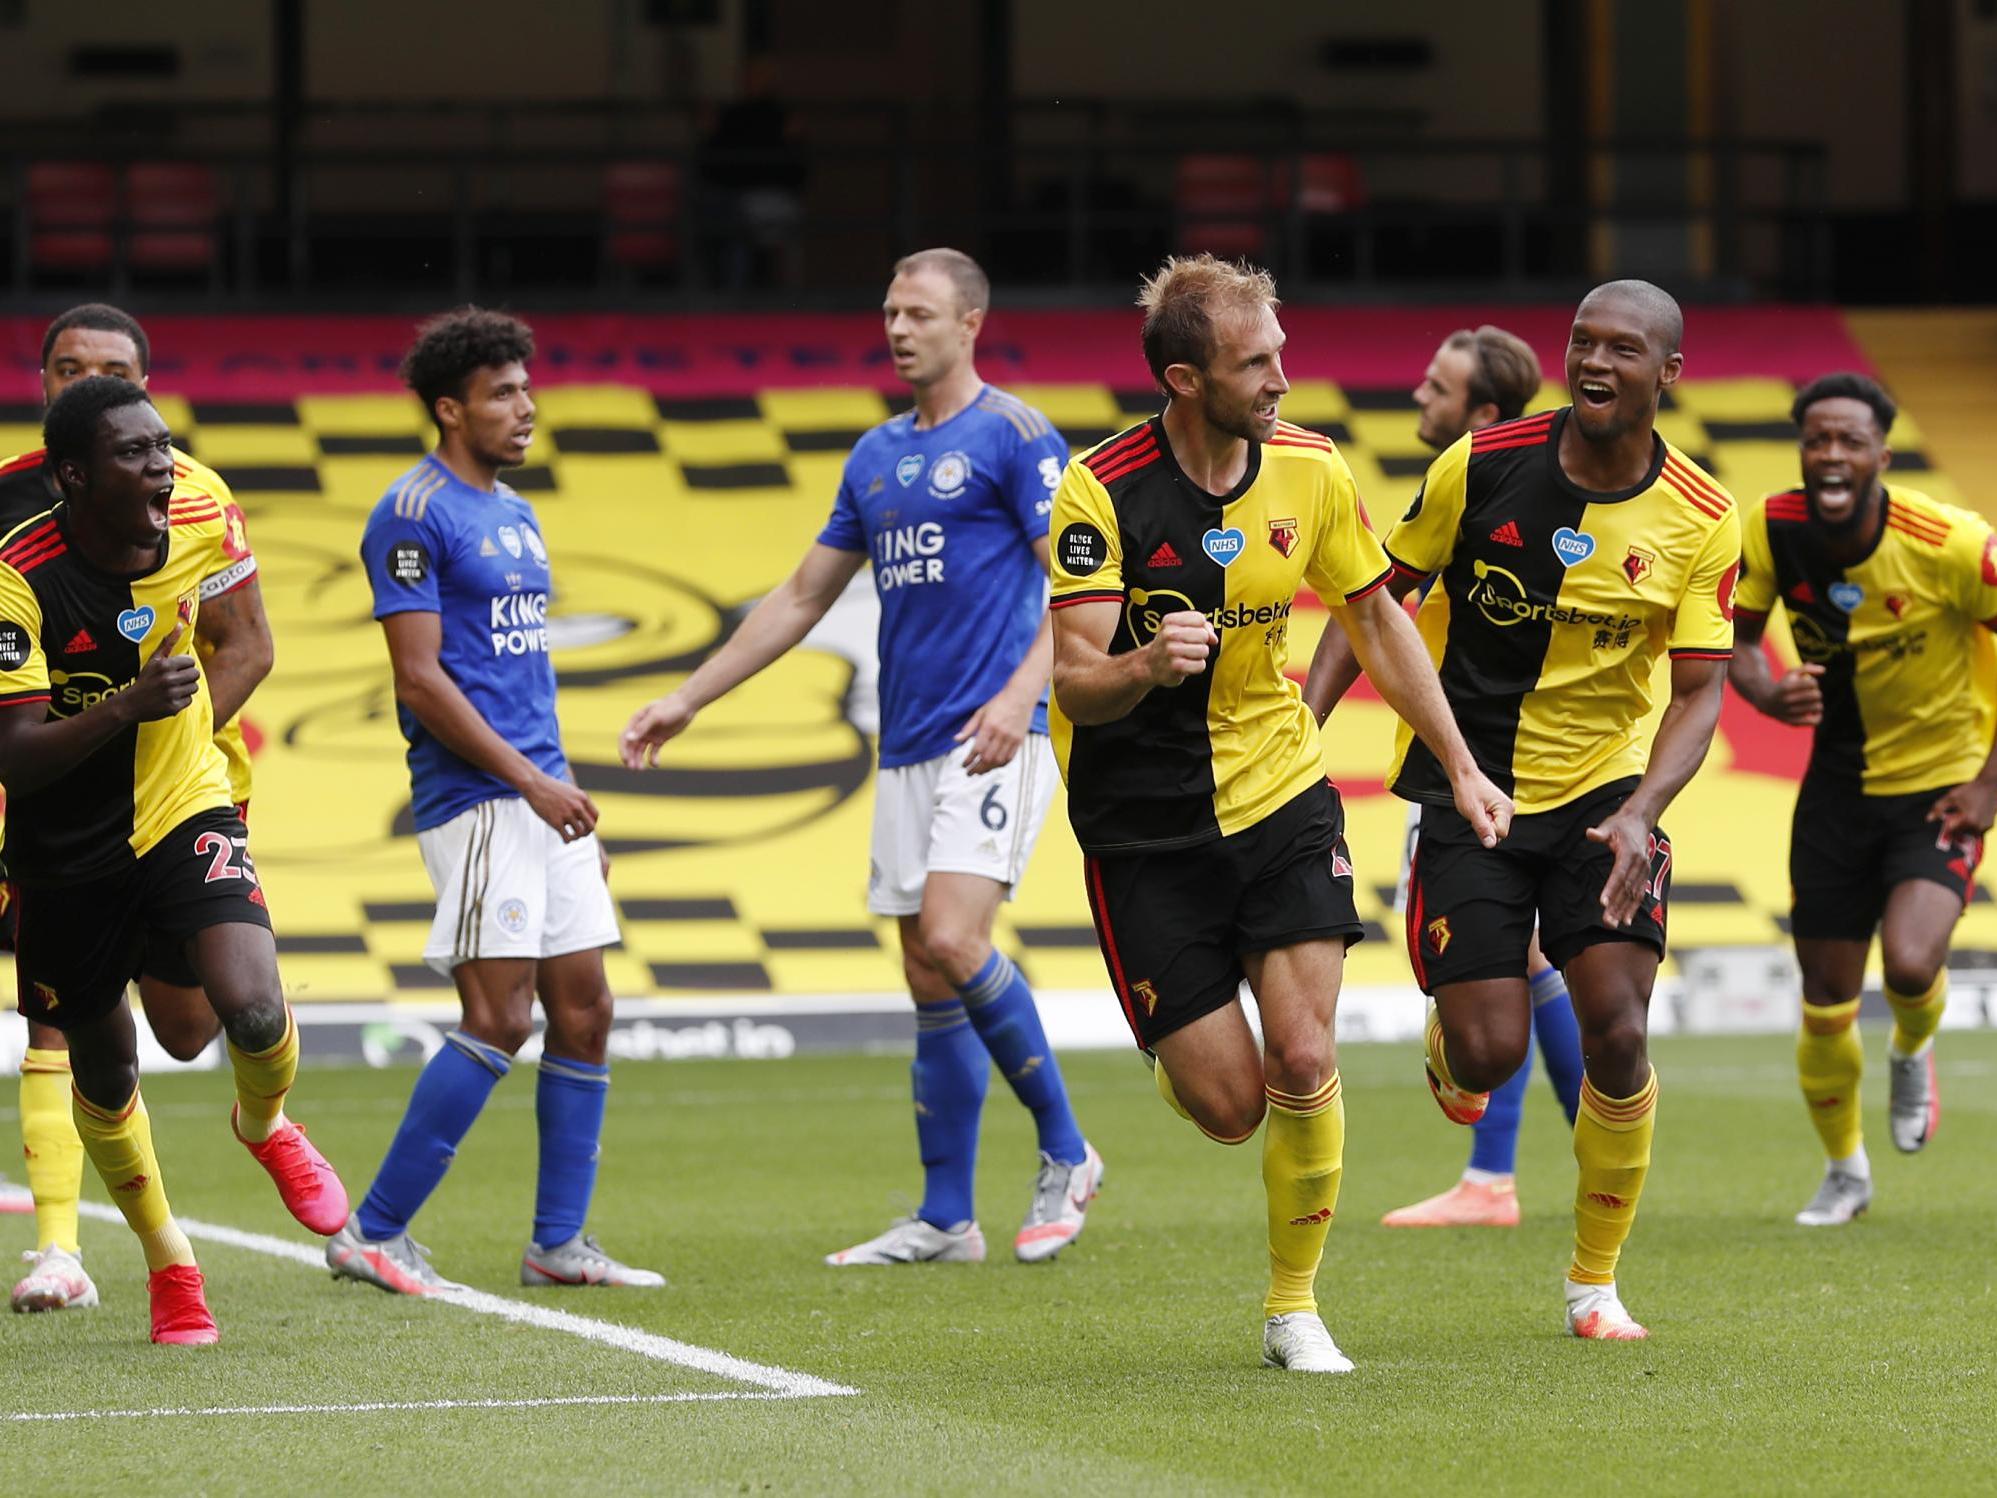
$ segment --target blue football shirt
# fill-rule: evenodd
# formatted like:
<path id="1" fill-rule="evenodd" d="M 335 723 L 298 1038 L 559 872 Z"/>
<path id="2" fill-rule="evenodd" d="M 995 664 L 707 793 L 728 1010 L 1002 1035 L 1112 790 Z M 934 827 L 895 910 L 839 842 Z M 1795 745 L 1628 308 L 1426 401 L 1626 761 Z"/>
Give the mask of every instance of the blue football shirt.
<path id="1" fill-rule="evenodd" d="M 391 486 L 368 519 L 359 549 L 374 593 L 374 618 L 416 610 L 440 615 L 442 668 L 491 727 L 547 774 L 568 775 L 555 710 L 556 680 L 548 645 L 547 613 L 550 585 L 548 553 L 531 506 L 503 484 L 488 493 L 462 482 L 433 455 Z M 482 802 L 518 796 L 513 788 L 466 761 L 440 743 L 407 708 L 398 704 L 398 717 L 408 748 L 415 827 L 420 831 L 440 825 Z"/>
<path id="2" fill-rule="evenodd" d="M 881 604 L 879 640 L 882 769 L 918 763 L 950 753 L 965 722 L 1009 681 L 1035 638 L 1046 607 L 1047 577 L 1031 545 L 1048 534 L 1053 495 L 1068 459 L 1067 445 L 1043 414 L 989 385 L 968 407 L 934 428 L 918 431 L 911 411 L 865 433 L 849 456 L 832 513 L 818 540 L 830 548 L 868 554 Z M 1030 726 L 1046 733 L 1045 693 Z"/>

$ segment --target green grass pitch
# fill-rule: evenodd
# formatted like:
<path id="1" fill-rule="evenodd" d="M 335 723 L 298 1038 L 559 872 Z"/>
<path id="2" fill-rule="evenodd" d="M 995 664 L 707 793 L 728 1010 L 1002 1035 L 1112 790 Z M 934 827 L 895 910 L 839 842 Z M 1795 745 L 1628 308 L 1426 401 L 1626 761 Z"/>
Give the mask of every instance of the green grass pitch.
<path id="1" fill-rule="evenodd" d="M 1008 1253 L 1034 1164 L 1027 1118 L 995 1082 L 980 1165 L 980 1217 L 998 1256 L 983 1266 L 831 1271 L 818 1257 L 879 1230 L 917 1185 L 903 1060 L 877 1057 L 622 1066 L 617 1072 L 594 1225 L 611 1251 L 669 1274 L 665 1292 L 523 1291 L 514 1278 L 532 1204 L 534 1151 L 531 1068 L 506 1081 L 416 1230 L 444 1272 L 477 1287 L 851 1387 L 847 1397 L 739 1399 L 751 1386 L 546 1327 L 392 1297 L 238 1247 L 198 1242 L 224 1340 L 213 1350 L 148 1345 L 142 1263 L 122 1225 L 86 1220 L 83 1241 L 106 1302 L 96 1311 L 0 1319 L 0 1470 L 12 1491 L 141 1492 L 1100 1492 L 1572 1491 L 1597 1484 L 1654 1492 L 1990 1491 L 1997 1466 L 1997 1318 L 1989 1165 L 1997 1150 L 1997 1034 L 1943 1035 L 1944 1125 L 1926 1154 L 1900 1158 L 1884 1136 L 1884 1034 L 1868 1032 L 1868 1128 L 1878 1185 L 1873 1213 L 1848 1230 L 1807 1232 L 1790 1224 L 1820 1169 L 1783 1038 L 1665 1040 L 1656 1046 L 1663 1087 L 1656 1159 L 1621 1281 L 1628 1304 L 1654 1331 L 1646 1345 L 1582 1345 L 1562 1335 L 1559 1309 L 1573 1175 L 1565 1128 L 1543 1082 L 1530 1101 L 1520 1166 L 1526 1221 L 1518 1231 L 1388 1232 L 1379 1214 L 1448 1183 L 1468 1143 L 1434 1111 L 1411 1046 L 1347 1046 L 1348 1170 L 1319 1292 L 1327 1322 L 1360 1371 L 1341 1378 L 1284 1375 L 1258 1366 L 1263 1257 L 1258 1149 L 1212 1146 L 1162 1107 L 1134 1054 L 1079 1054 L 1064 1062 L 1082 1119 L 1110 1169 L 1084 1239 L 1052 1266 L 1019 1266 Z M 228 1133 L 225 1075 L 158 1078 L 147 1089 L 170 1191 L 182 1216 L 305 1241 Z M 412 1073 L 307 1072 L 293 1105 L 359 1195 L 395 1125 Z M 312 1405 L 308 1413 L 114 1414 L 49 1423 L 10 1418 L 35 1412 L 263 1409 Z M 26 1219 L 4 1218 L 0 1249 L 27 1244 Z M 352 1405 L 443 1401 L 458 1407 L 362 1411 Z"/>

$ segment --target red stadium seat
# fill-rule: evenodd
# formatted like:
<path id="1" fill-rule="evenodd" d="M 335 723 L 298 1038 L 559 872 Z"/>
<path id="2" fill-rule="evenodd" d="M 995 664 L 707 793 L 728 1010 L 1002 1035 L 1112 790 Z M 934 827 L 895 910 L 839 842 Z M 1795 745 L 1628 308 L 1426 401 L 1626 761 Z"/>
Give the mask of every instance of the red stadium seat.
<path id="1" fill-rule="evenodd" d="M 38 162 L 28 167 L 26 193 L 30 269 L 72 272 L 106 272 L 115 259 L 115 226 L 118 210 L 117 178 L 111 166 L 88 162 Z"/>
<path id="2" fill-rule="evenodd" d="M 1295 197 L 1296 205 L 1306 217 L 1339 215 L 1364 207 L 1367 201 L 1367 191 L 1363 175 L 1353 158 L 1343 153 L 1313 153 L 1301 157 L 1300 187 Z M 1274 205 L 1280 210 L 1288 210 L 1292 200 L 1291 188 L 1292 164 L 1287 158 L 1276 162 L 1273 172 Z"/>
<path id="3" fill-rule="evenodd" d="M 1267 246 L 1272 187 L 1270 168 L 1260 157 L 1247 154 L 1198 153 L 1181 157 L 1177 163 L 1173 195 L 1178 247 L 1183 251 L 1207 251 L 1226 257 L 1261 258 Z"/>
<path id="4" fill-rule="evenodd" d="M 678 263 L 681 248 L 679 235 L 683 189 L 681 168 L 676 162 L 657 160 L 633 160 L 609 163 L 604 172 L 604 208 L 607 258 L 612 265 L 626 270 L 651 271 L 670 269 Z"/>
<path id="5" fill-rule="evenodd" d="M 126 171 L 127 205 L 130 227 L 127 257 L 129 266 L 137 271 L 210 272 L 218 264 L 220 195 L 213 169 L 200 164 L 162 163 L 135 163 Z"/>

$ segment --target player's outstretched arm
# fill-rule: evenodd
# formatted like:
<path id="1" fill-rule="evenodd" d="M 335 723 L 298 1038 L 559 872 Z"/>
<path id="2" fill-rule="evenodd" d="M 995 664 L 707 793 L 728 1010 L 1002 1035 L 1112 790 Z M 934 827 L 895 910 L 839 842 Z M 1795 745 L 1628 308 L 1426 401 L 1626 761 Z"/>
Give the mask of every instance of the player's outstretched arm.
<path id="1" fill-rule="evenodd" d="M 1651 836 L 1664 810 L 1694 775 L 1706 756 L 1719 718 L 1727 661 L 1708 658 L 1673 658 L 1671 665 L 1671 700 L 1663 714 L 1643 777 L 1619 810 L 1587 832 L 1588 839 L 1611 846 L 1615 861 L 1601 898 L 1606 923 L 1626 928 L 1637 915 L 1646 881 L 1650 878 Z"/>
<path id="2" fill-rule="evenodd" d="M 1335 610 L 1354 655 L 1383 697 L 1428 746 L 1448 774 L 1458 808 L 1485 847 L 1493 847 L 1509 833 L 1514 804 L 1479 768 L 1455 721 L 1434 668 L 1411 620 L 1389 588 L 1378 588 Z"/>
<path id="3" fill-rule="evenodd" d="M 1303 691 L 1304 700 L 1321 727 L 1336 705 L 1357 681 L 1362 672 L 1359 660 L 1337 612 L 1332 612 L 1314 653 Z M 1419 585 L 1420 579 L 1396 572 L 1385 588 L 1397 602 L 1402 600 Z"/>
<path id="4" fill-rule="evenodd" d="M 196 620 L 196 635 L 209 650 L 204 663 L 216 726 L 219 730 L 239 712 L 258 685 L 267 677 L 274 663 L 274 645 L 257 578 L 253 577 L 228 592 L 203 602 Z"/>
<path id="5" fill-rule="evenodd" d="M 73 717 L 47 720 L 46 697 L 0 707 L 0 782 L 11 796 L 31 792 L 58 780 L 82 760 L 132 725 L 171 717 L 186 708 L 196 697 L 202 675 L 193 656 L 175 653 L 186 627 L 184 618 L 169 631 L 128 688 L 109 695 Z"/>
<path id="6" fill-rule="evenodd" d="M 1205 615 L 1191 610 L 1165 615 L 1154 638 L 1142 648 L 1112 655 L 1108 651 L 1121 611 L 1121 603 L 1102 599 L 1061 608 L 1054 616 L 1053 690 L 1061 711 L 1076 725 L 1106 724 L 1127 715 L 1155 687 L 1171 688 L 1204 670 L 1219 639 Z"/>
<path id="7" fill-rule="evenodd" d="M 1727 676 L 1735 691 L 1760 713 L 1792 726 L 1814 726 L 1822 720 L 1823 702 L 1819 681 L 1824 667 L 1805 663 L 1776 678 L 1761 644 L 1767 616 L 1740 609 L 1735 616 L 1736 647 L 1727 667 Z"/>
<path id="8" fill-rule="evenodd" d="M 433 611 L 405 611 L 381 617 L 393 669 L 396 697 L 449 751 L 515 789 L 530 808 L 567 841 L 575 841 L 594 830 L 598 814 L 592 799 L 573 783 L 549 775 L 502 738 L 471 703 L 441 665 L 441 617 Z"/>
<path id="9" fill-rule="evenodd" d="M 620 759 L 629 768 L 656 767 L 661 747 L 688 728 L 699 711 L 780 658 L 799 643 L 826 614 L 867 559 L 865 553 L 840 550 L 814 542 L 793 574 L 756 604 L 719 649 L 709 656 L 676 691 L 645 705 L 634 714 L 619 740 Z"/>
<path id="10" fill-rule="evenodd" d="M 1973 779 L 1950 789 L 1937 799 L 1927 814 L 1927 820 L 1941 823 L 1939 837 L 1946 842 L 1964 834 L 1984 836 L 1997 818 L 1997 743 L 1994 743 L 1982 767 Z M 1984 627 L 1997 632 L 1997 619 L 1984 620 Z"/>
<path id="11" fill-rule="evenodd" d="M 954 737 L 956 742 L 973 741 L 964 761 L 967 774 L 976 775 L 1010 764 L 1030 728 L 1033 714 L 1049 684 L 1052 660 L 1051 611 L 1043 611 L 1036 636 L 1025 656 L 1000 692 L 979 708 Z M 1045 536 L 1034 539 L 1033 548 L 1043 572 L 1049 567 L 1049 547 Z"/>

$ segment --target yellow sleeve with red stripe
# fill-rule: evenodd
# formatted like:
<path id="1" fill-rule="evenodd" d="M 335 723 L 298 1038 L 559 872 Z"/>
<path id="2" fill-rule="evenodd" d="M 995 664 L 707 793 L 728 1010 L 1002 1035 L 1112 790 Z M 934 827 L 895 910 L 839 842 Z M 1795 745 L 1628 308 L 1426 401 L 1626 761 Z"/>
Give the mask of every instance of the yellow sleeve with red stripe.
<path id="1" fill-rule="evenodd" d="M 1742 559 L 1735 592 L 1735 610 L 1764 616 L 1771 612 L 1781 596 L 1767 531 L 1767 497 L 1753 505 L 1742 519 Z"/>
<path id="2" fill-rule="evenodd" d="M 1357 485 L 1343 456 L 1329 445 L 1326 452 L 1328 485 L 1321 499 L 1320 520 L 1313 549 L 1305 564 L 1305 578 L 1322 597 L 1350 602 L 1384 585 L 1392 573 L 1388 558 L 1368 523 Z"/>
<path id="3" fill-rule="evenodd" d="M 1713 528 L 1694 561 L 1675 614 L 1668 644 L 1673 659 L 1727 659 L 1733 654 L 1736 586 L 1741 560 L 1741 530 L 1738 507 L 1730 504 Z"/>
<path id="4" fill-rule="evenodd" d="M 1431 465 L 1409 509 L 1388 533 L 1384 549 L 1395 570 L 1407 576 L 1425 577 L 1442 570 L 1452 555 L 1467 500 L 1467 471 L 1472 439 L 1468 434 L 1446 449 Z"/>
<path id="5" fill-rule="evenodd" d="M 0 707 L 49 701 L 50 687 L 46 661 L 41 644 L 42 615 L 38 598 L 19 571 L 12 566 L 0 562 Z"/>
<path id="6" fill-rule="evenodd" d="M 1125 593 L 1121 571 L 1121 535 L 1114 508 L 1106 489 L 1080 459 L 1070 460 L 1055 496 L 1050 526 L 1050 607 L 1059 608 L 1092 601 L 1121 602 Z"/>

